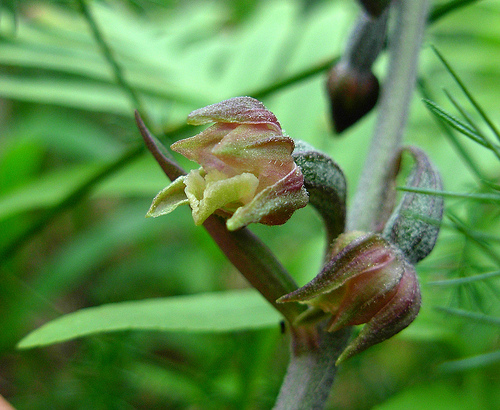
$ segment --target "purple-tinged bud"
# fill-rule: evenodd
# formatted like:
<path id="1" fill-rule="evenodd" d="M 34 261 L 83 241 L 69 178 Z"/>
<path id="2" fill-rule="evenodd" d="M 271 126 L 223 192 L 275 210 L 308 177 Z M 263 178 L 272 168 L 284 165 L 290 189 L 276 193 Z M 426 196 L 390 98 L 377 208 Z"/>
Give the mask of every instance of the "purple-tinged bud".
<path id="1" fill-rule="evenodd" d="M 333 245 L 329 261 L 325 265 L 323 269 L 312 281 L 295 291 L 280 298 L 277 302 L 299 302 L 309 305 L 309 309 L 299 316 L 296 321 L 297 325 L 313 324 L 330 316 L 328 330 L 333 332 L 348 326 L 365 324 L 358 336 L 350 343 L 340 357 L 339 362 L 391 337 L 409 325 L 417 315 L 420 305 L 420 292 L 414 268 L 405 259 L 400 251 L 379 235 L 356 232 L 350 232 L 339 236 Z"/>
<path id="2" fill-rule="evenodd" d="M 283 134 L 281 127 L 274 114 L 267 110 L 261 102 L 249 97 L 236 97 L 192 112 L 188 118 L 188 123 L 198 125 L 214 122 L 216 123 L 196 136 L 172 144 L 171 149 L 200 164 L 201 168 L 175 180 L 155 197 L 147 216 L 159 216 L 170 212 L 182 204 L 190 204 L 196 226 L 202 224 L 211 214 L 216 213 L 227 218 L 226 226 L 230 230 L 235 230 L 254 222 L 258 222 L 269 225 L 283 224 L 289 219 L 294 211 L 305 206 L 309 200 L 301 171 L 292 158 L 294 143 L 291 138 Z"/>
<path id="3" fill-rule="evenodd" d="M 379 94 L 379 83 L 377 79 L 371 71 L 361 71 L 342 62 L 334 66 L 329 74 L 327 84 L 327 90 L 330 101 L 331 112 L 334 128 L 337 133 L 341 133 L 371 111 L 376 104 Z"/>
<path id="4" fill-rule="evenodd" d="M 365 9 L 371 16 L 376 17 L 380 16 L 392 0 L 359 0 L 362 4 Z"/>

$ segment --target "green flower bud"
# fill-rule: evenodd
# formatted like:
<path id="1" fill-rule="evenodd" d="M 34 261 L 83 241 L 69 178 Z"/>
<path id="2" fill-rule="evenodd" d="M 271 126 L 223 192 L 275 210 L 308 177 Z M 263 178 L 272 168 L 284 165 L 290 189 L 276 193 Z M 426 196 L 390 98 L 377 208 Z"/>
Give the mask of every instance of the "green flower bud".
<path id="1" fill-rule="evenodd" d="M 332 332 L 348 326 L 365 324 L 358 336 L 350 343 L 340 357 L 339 362 L 391 337 L 409 325 L 417 315 L 420 305 L 420 292 L 414 268 L 406 260 L 400 251 L 379 235 L 356 232 L 343 234 L 334 242 L 329 260 L 321 271 L 312 281 L 295 291 L 280 298 L 278 302 L 299 302 L 309 305 L 308 309 L 295 320 L 297 325 L 312 324 L 330 316 L 328 330 Z"/>
<path id="2" fill-rule="evenodd" d="M 272 225 L 283 224 L 289 219 L 294 211 L 305 206 L 308 201 L 308 194 L 304 187 L 302 174 L 291 155 L 295 145 L 291 138 L 283 134 L 281 127 L 275 116 L 258 101 L 249 97 L 236 97 L 192 112 L 188 118 L 188 123 L 198 125 L 214 122 L 216 123 L 196 136 L 172 144 L 171 149 L 200 164 L 200 169 L 191 171 L 188 175 L 179 177 L 157 195 L 147 215 L 156 217 L 170 212 L 179 205 L 190 204 L 195 225 L 201 225 L 211 214 L 216 213 L 227 218 L 226 226 L 230 230 L 235 230 L 254 222 Z"/>

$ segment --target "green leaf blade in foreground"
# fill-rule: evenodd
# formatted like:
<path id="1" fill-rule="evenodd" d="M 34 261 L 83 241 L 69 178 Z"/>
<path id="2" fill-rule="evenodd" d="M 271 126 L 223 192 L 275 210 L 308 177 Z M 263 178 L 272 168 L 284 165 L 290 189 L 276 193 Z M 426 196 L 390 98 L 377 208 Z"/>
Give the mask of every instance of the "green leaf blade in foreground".
<path id="1" fill-rule="evenodd" d="M 83 309 L 56 319 L 35 330 L 20 341 L 17 347 L 21 349 L 25 349 L 54 344 L 63 342 L 86 336 L 117 331 L 143 330 L 156 331 L 207 332 L 221 332 L 256 329 L 277 325 L 281 318 L 280 314 L 273 309 L 257 291 L 248 289 L 220 292 L 118 303 Z"/>

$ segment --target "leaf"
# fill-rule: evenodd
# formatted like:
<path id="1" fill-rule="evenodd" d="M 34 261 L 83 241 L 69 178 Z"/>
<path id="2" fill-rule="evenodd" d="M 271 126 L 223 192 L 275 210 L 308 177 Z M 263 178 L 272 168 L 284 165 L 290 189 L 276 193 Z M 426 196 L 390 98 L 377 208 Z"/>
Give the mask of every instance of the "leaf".
<path id="1" fill-rule="evenodd" d="M 475 321 L 480 323 L 487 324 L 495 325 L 500 327 L 500 318 L 487 315 L 482 313 L 469 311 L 467 310 L 451 308 L 441 307 L 436 307 L 437 310 L 453 315 L 461 317 L 465 319 Z"/>
<path id="2" fill-rule="evenodd" d="M 447 373 L 471 370 L 488 366 L 499 363 L 500 361 L 500 350 L 471 357 L 463 359 L 445 362 L 438 367 L 439 370 Z"/>
<path id="3" fill-rule="evenodd" d="M 445 66 L 447 70 L 452 76 L 455 80 L 473 106 L 480 115 L 491 130 L 497 137 L 500 141 L 500 133 L 496 127 L 468 89 L 465 84 L 440 52 L 434 47 L 432 47 L 434 51 L 438 57 Z"/>
<path id="4" fill-rule="evenodd" d="M 410 187 L 404 186 L 406 187 L 398 187 L 397 189 L 402 191 L 409 192 L 424 194 L 429 195 L 440 196 L 448 198 L 462 199 L 466 199 L 471 200 L 482 202 L 496 202 L 500 201 L 500 194 L 476 193 L 465 193 L 444 191 Z"/>
<path id="5" fill-rule="evenodd" d="M 478 281 L 486 280 L 494 278 L 500 277 L 500 270 L 496 271 L 486 273 L 469 276 L 458 278 L 444 280 L 429 282 L 425 285 L 430 286 L 457 286 Z"/>
<path id="6" fill-rule="evenodd" d="M 281 317 L 255 290 L 234 290 L 230 291 L 136 301 L 119 303 L 84 309 L 61 317 L 46 324 L 29 334 L 18 343 L 18 349 L 25 349 L 59 343 L 86 336 L 117 331 L 143 330 L 154 331 L 196 332 L 221 332 L 256 329 L 277 325 Z"/>
<path id="7" fill-rule="evenodd" d="M 484 140 L 481 135 L 480 135 L 468 125 L 462 122 L 454 117 L 432 102 L 424 99 L 424 102 L 431 112 L 447 124 L 469 138 L 481 145 L 496 152 L 499 148 L 498 145 L 491 146 L 486 142 Z"/>

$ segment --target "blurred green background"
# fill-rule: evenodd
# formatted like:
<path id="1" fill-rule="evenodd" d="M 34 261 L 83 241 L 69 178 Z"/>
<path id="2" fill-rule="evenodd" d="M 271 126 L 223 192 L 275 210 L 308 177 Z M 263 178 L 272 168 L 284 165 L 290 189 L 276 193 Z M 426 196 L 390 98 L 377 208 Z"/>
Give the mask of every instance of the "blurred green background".
<path id="1" fill-rule="evenodd" d="M 183 126 L 187 115 L 194 109 L 235 96 L 249 95 L 261 98 L 292 138 L 301 139 L 330 154 L 345 171 L 351 196 L 367 152 L 376 110 L 338 138 L 332 136 L 324 87 L 326 63 L 340 55 L 360 5 L 349 0 L 124 1 L 9 1 L 0 3 L 0 394 L 19 409 L 269 409 L 274 403 L 288 360 L 288 340 L 277 324 L 258 330 L 212 334 L 183 332 L 116 332 L 30 350 L 17 350 L 15 346 L 24 336 L 50 320 L 82 308 L 117 302 L 245 288 L 246 284 L 201 228 L 195 228 L 187 208 L 154 220 L 143 218 L 153 198 L 168 182 L 152 157 L 143 150 L 132 112 L 137 107 L 147 119 L 149 128 L 166 144 L 200 131 Z M 423 298 L 421 314 L 407 330 L 343 364 L 328 403 L 329 409 L 492 409 L 500 407 L 500 285 L 498 273 L 479 281 L 468 277 L 500 270 L 499 203 L 448 198 L 441 236 L 433 253 L 418 266 Z M 442 90 L 447 89 L 485 130 L 489 131 L 430 47 L 437 46 L 496 124 L 500 124 L 500 3 L 495 0 L 434 2 L 433 11 L 446 4 L 472 3 L 433 20 L 427 28 L 418 75 L 431 99 L 455 115 L 459 115 Z M 446 191 L 487 192 L 471 168 L 499 183 L 499 160 L 483 147 L 455 133 L 469 160 L 468 164 L 422 101 L 422 93 L 416 91 L 404 140 L 425 149 L 442 173 Z M 319 268 L 325 239 L 320 220 L 312 209 L 297 211 L 288 224 L 278 227 L 252 226 L 301 285 L 313 278 Z M 387 58 L 383 53 L 374 70 L 384 84 Z M 186 168 L 197 166 L 178 158 Z M 97 27 L 103 44 L 94 34 Z"/>

